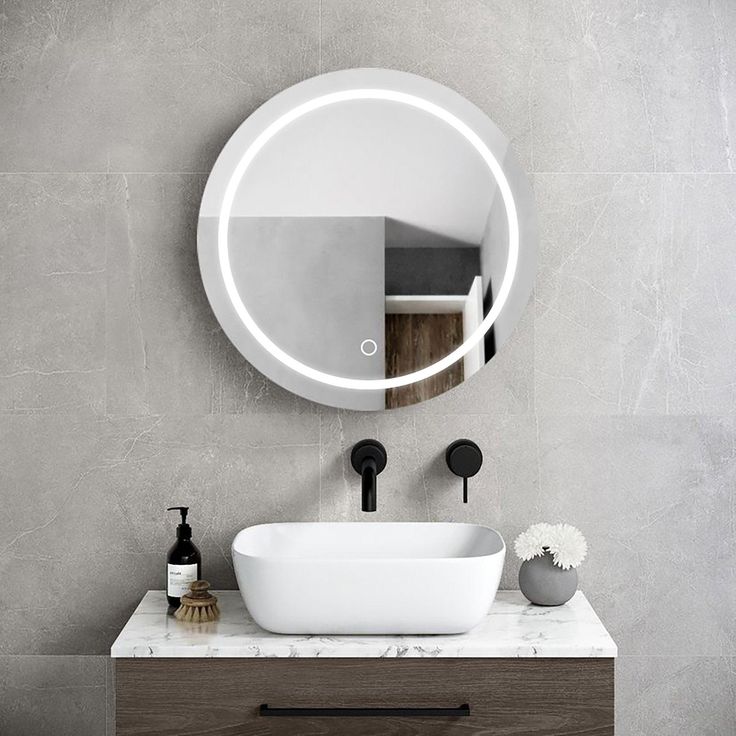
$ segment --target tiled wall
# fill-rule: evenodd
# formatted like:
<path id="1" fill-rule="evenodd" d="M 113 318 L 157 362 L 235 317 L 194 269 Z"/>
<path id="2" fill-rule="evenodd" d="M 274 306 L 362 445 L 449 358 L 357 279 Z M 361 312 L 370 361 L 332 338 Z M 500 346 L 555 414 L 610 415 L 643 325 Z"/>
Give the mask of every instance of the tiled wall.
<path id="1" fill-rule="evenodd" d="M 581 570 L 581 584 L 618 643 L 618 732 L 619 736 L 733 735 L 736 700 L 736 439 L 736 6 L 729 0 L 455 0 L 451 2 L 379 0 L 174 0 L 118 2 L 17 0 L 3 4 L 0 16 L 0 337 L 0 733 L 16 736 L 111 734 L 107 650 L 145 589 L 163 586 L 163 562 L 175 522 L 163 508 L 186 502 L 208 576 L 217 587 L 235 586 L 227 554 L 231 537 L 241 526 L 276 519 L 358 519 L 360 493 L 346 453 L 353 441 L 371 435 L 387 444 L 390 463 L 381 478 L 377 519 L 478 521 L 498 527 L 509 541 L 530 521 L 563 520 L 579 525 L 590 541 L 590 558 Z M 421 406 L 382 414 L 359 414 L 315 406 L 274 386 L 247 365 L 225 339 L 208 307 L 196 268 L 195 235 L 198 202 L 208 170 L 228 136 L 254 108 L 284 87 L 325 70 L 376 65 L 412 71 L 451 86 L 481 107 L 510 137 L 534 184 L 543 236 L 536 294 L 514 338 L 488 368 L 460 389 Z M 478 440 L 487 458 L 465 507 L 441 457 L 446 444 L 461 435 Z M 510 555 L 503 584 L 514 587 L 517 565 Z"/>

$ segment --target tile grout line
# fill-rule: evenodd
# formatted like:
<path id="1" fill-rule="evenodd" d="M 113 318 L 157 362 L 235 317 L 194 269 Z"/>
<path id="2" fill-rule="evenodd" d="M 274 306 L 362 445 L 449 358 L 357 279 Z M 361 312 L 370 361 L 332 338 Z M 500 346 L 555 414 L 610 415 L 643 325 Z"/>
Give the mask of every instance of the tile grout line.
<path id="1" fill-rule="evenodd" d="M 119 175 L 164 175 L 177 176 L 186 175 L 207 176 L 212 172 L 208 171 L 191 170 L 187 171 L 149 171 L 101 170 L 56 170 L 52 171 L 42 170 L 34 171 L 0 171 L 0 176 L 25 175 Z"/>
<path id="2" fill-rule="evenodd" d="M 318 5 L 318 36 L 319 40 L 318 45 L 318 73 L 322 74 L 323 63 L 322 60 L 322 9 L 322 0 L 319 0 Z"/>
<path id="3" fill-rule="evenodd" d="M 174 171 L 134 170 L 31 170 L 10 170 L 8 171 L 0 171 L 0 176 L 27 175 L 43 175 L 47 176 L 64 175 L 138 175 L 161 176 L 208 176 L 212 171 L 200 170 Z M 736 172 L 725 170 L 705 170 L 685 171 L 675 170 L 669 171 L 623 170 L 619 171 L 597 170 L 591 170 L 569 171 L 565 170 L 551 171 L 538 171 L 530 169 L 526 172 L 527 176 L 542 175 L 571 175 L 582 176 L 586 175 L 605 176 L 641 175 L 660 176 L 686 176 L 690 175 L 725 176 L 735 176 Z"/>
<path id="4" fill-rule="evenodd" d="M 730 175 L 736 172 L 732 172 L 727 170 L 662 170 L 622 170 L 618 171 L 608 170 L 579 170 L 575 171 L 561 170 L 556 171 L 552 170 L 546 170 L 537 171 L 530 169 L 527 175 L 615 175 L 619 176 L 628 175 L 678 175 L 682 176 L 691 175 Z"/>

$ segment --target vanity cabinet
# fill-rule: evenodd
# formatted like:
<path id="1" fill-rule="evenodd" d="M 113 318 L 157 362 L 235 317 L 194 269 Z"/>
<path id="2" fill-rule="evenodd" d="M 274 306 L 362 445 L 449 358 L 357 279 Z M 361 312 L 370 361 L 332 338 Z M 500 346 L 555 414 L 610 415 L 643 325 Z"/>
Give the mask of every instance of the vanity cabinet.
<path id="1" fill-rule="evenodd" d="M 152 659 L 117 659 L 116 664 L 116 707 L 118 736 L 323 736 L 382 735 L 451 736 L 612 736 L 614 732 L 613 658 L 398 658 L 388 659 L 214 658 Z M 323 715 L 309 711 L 315 708 L 341 709 L 345 708 L 376 709 L 373 715 Z M 433 712 L 416 714 L 417 709 L 447 709 L 448 714 Z M 470 715 L 460 715 L 463 705 L 469 706 Z"/>
<path id="2" fill-rule="evenodd" d="M 467 634 L 420 636 L 330 636 L 276 635 L 263 630 L 251 618 L 238 591 L 217 591 L 222 618 L 214 624 L 191 625 L 176 620 L 168 613 L 164 590 L 148 592 L 112 646 L 115 670 L 117 736 L 409 736 L 612 736 L 614 732 L 614 663 L 618 649 L 581 591 L 563 607 L 549 608 L 531 606 L 518 591 L 499 591 L 487 617 Z"/>

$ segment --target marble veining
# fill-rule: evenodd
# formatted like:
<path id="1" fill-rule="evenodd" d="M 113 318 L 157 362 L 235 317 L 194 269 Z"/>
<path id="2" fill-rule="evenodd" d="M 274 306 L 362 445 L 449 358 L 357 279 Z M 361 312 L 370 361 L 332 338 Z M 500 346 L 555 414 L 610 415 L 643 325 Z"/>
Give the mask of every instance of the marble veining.
<path id="1" fill-rule="evenodd" d="M 616 657 L 617 647 L 582 592 L 578 591 L 568 604 L 554 608 L 534 607 L 517 591 L 499 591 L 490 612 L 478 626 L 466 634 L 422 636 L 325 636 L 277 635 L 261 629 L 248 614 L 238 591 L 217 591 L 222 616 L 218 622 L 201 625 L 183 624 L 168 614 L 164 591 L 148 591 L 111 648 L 111 656 L 115 658 L 150 657 L 387 657 Z"/>

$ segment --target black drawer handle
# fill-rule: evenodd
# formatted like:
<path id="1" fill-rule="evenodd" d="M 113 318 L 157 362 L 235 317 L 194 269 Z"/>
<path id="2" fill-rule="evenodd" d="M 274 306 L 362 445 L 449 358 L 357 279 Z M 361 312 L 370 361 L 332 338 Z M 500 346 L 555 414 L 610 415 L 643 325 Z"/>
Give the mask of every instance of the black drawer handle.
<path id="1" fill-rule="evenodd" d="M 266 704 L 262 704 L 259 709 L 259 716 L 278 717 L 410 717 L 447 717 L 470 716 L 470 707 L 468 703 L 455 708 L 444 708 L 428 707 L 422 708 L 402 707 L 394 708 L 390 707 L 382 708 L 326 708 L 322 707 L 310 708 L 273 708 Z"/>

